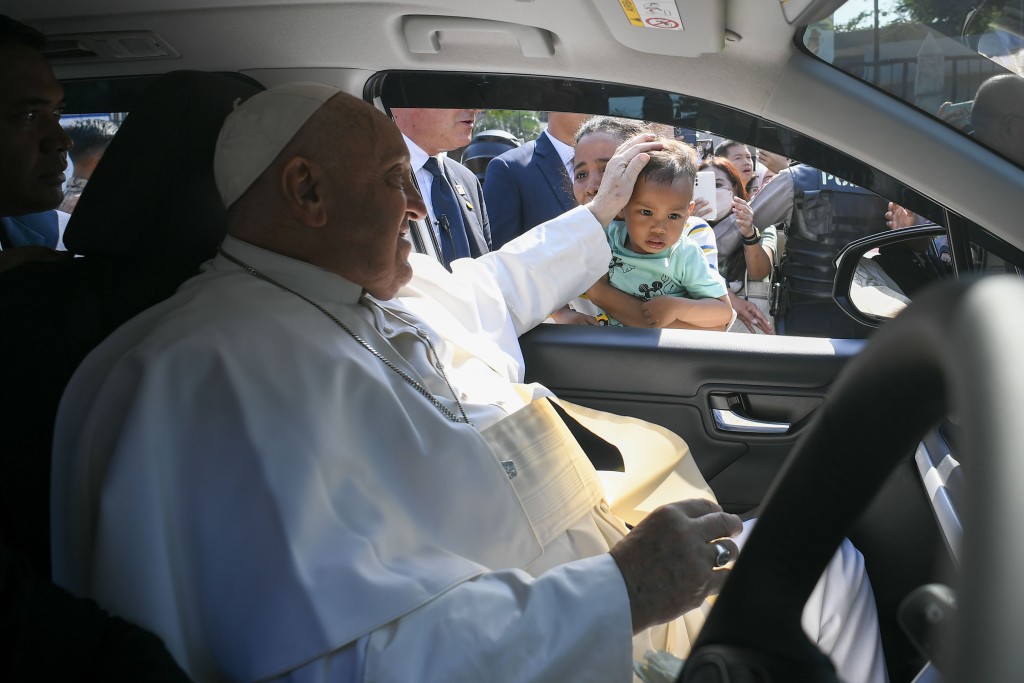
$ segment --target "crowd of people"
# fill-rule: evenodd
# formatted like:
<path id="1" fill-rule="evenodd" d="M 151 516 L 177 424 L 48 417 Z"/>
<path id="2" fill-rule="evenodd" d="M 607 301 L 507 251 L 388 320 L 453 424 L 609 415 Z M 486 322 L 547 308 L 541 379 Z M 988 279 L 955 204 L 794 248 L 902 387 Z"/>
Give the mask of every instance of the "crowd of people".
<path id="1" fill-rule="evenodd" d="M 699 198 L 688 207 L 680 237 L 656 253 L 629 244 L 629 235 L 613 222 L 608 235 L 614 253 L 608 275 L 565 306 L 552 313 L 550 320 L 559 323 L 726 329 L 732 332 L 848 337 L 862 336 L 865 332 L 831 301 L 834 260 L 843 246 L 856 239 L 887 230 L 925 224 L 929 221 L 852 183 L 764 149 L 754 150 L 738 140 L 723 140 L 699 162 L 698 170 L 714 171 L 718 199 L 714 210 Z M 661 124 L 548 111 L 549 128 L 536 140 L 493 158 L 483 179 L 483 194 L 502 222 L 501 237 L 492 243 L 494 248 L 595 195 L 605 164 L 618 144 L 645 129 L 667 140 L 672 129 Z M 696 302 L 703 298 L 700 290 L 664 285 L 685 276 L 661 273 L 657 282 L 637 282 L 638 287 L 609 287 L 640 260 L 647 264 L 662 258 L 664 269 L 678 268 L 679 245 L 694 241 L 705 256 L 707 270 L 725 283 L 734 321 L 723 326 L 677 319 L 657 312 L 661 309 L 690 304 L 657 299 L 667 296 Z M 1024 79 L 1011 75 L 991 77 L 979 89 L 975 100 L 955 106 L 945 102 L 937 114 L 1014 161 L 1023 159 L 1020 127 L 1008 112 L 1024 97 Z M 882 257 L 909 282 L 907 293 L 941 276 L 942 268 L 927 267 L 926 258 L 942 261 L 942 254 L 926 255 L 919 249 L 913 257 L 893 254 L 911 248 L 905 245 L 884 250 Z M 690 262 L 687 277 L 695 279 L 698 265 Z M 651 187 L 646 181 L 635 189 L 638 194 Z"/>
<path id="2" fill-rule="evenodd" d="M 449 269 L 454 258 L 479 255 L 498 248 L 540 224 L 595 197 L 605 166 L 618 145 L 635 135 L 647 131 L 688 159 L 686 177 L 701 169 L 715 173 L 716 205 L 677 192 L 678 210 L 658 218 L 645 206 L 643 218 L 661 236 L 643 243 L 632 237 L 626 212 L 607 228 L 613 255 L 606 275 L 550 314 L 548 322 L 568 324 L 686 328 L 750 333 L 856 337 L 866 333 L 832 302 L 833 260 L 841 248 L 854 239 L 909 224 L 905 215 L 893 223 L 892 211 L 901 211 L 878 196 L 838 178 L 766 150 L 755 151 L 740 141 L 724 140 L 702 159 L 693 147 L 674 138 L 669 126 L 635 120 L 547 111 L 548 128 L 537 138 L 493 157 L 480 178 L 447 154 L 469 144 L 478 110 L 396 110 L 392 112 L 413 157 L 417 184 L 425 199 L 438 254 Z M 635 189 L 637 202 L 653 192 L 693 182 L 666 174 L 651 182 L 646 174 Z M 710 297 L 728 303 L 728 319 L 693 314 L 709 305 L 701 300 Z M 692 257 L 695 243 L 704 260 Z M 716 282 L 710 289 L 696 282 Z M 640 213 L 631 222 L 638 227 Z"/>
<path id="3" fill-rule="evenodd" d="M 652 182 L 646 177 L 636 185 L 633 205 L 652 192 L 688 184 L 692 189 L 676 195 L 676 209 L 659 218 L 646 206 L 643 218 L 661 237 L 641 243 L 631 234 L 628 210 L 609 226 L 608 237 L 613 254 L 608 274 L 550 316 L 550 321 L 571 324 L 670 327 L 771 334 L 858 336 L 864 333 L 831 302 L 832 260 L 847 242 L 887 229 L 885 200 L 849 183 L 763 149 L 754 154 L 746 144 L 726 139 L 701 160 L 693 147 L 672 137 L 668 126 L 627 119 L 548 112 L 551 128 L 535 141 L 494 157 L 483 179 L 484 213 L 498 206 L 503 235 L 493 249 L 576 204 L 584 204 L 596 194 L 605 166 L 619 144 L 637 134 L 648 131 L 688 160 L 685 180 L 664 173 Z M 715 174 L 716 200 L 714 208 L 703 199 L 693 199 L 692 176 L 696 170 L 710 170 Z M 724 294 L 713 294 L 731 307 L 728 319 L 667 313 L 682 308 L 695 312 L 709 305 L 701 300 L 723 288 Z M 683 254 L 694 254 L 693 244 L 704 257 L 681 260 Z M 784 245 L 792 234 L 794 248 L 787 252 Z M 715 281 L 711 290 L 695 283 Z M 639 226 L 639 213 L 631 223 Z"/>

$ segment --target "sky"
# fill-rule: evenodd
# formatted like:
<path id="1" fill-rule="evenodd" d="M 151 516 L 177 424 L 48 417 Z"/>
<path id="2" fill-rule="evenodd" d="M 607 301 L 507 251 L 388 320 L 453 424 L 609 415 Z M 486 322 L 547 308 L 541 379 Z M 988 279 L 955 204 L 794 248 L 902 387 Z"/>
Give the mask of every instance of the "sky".
<path id="1" fill-rule="evenodd" d="M 845 4 L 836 11 L 834 15 L 834 21 L 837 25 L 846 23 L 862 12 L 873 12 L 874 6 L 874 0 L 848 0 Z M 893 10 L 897 4 L 896 0 L 878 0 L 878 3 L 880 12 L 888 12 Z M 883 18 L 881 24 L 887 23 Z"/>

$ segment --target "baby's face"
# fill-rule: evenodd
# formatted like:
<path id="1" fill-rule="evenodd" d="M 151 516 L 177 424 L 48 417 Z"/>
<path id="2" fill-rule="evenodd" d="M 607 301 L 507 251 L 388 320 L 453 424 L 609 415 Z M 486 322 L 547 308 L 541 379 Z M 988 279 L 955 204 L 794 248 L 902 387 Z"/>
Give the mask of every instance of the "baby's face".
<path id="1" fill-rule="evenodd" d="M 649 182 L 641 177 L 637 181 L 632 195 L 624 210 L 624 214 L 628 235 L 627 248 L 638 253 L 657 253 L 676 243 L 681 237 L 693 206 L 693 180 L 680 178 L 670 184 Z"/>

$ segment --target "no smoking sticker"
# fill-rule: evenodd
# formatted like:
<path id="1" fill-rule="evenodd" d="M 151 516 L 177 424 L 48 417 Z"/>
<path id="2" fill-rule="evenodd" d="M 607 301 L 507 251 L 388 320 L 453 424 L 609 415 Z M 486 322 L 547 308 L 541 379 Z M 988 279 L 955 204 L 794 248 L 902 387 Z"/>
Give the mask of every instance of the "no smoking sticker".
<path id="1" fill-rule="evenodd" d="M 666 30 L 686 30 L 674 1 L 670 0 L 619 0 L 621 6 L 631 24 L 639 27 Z"/>

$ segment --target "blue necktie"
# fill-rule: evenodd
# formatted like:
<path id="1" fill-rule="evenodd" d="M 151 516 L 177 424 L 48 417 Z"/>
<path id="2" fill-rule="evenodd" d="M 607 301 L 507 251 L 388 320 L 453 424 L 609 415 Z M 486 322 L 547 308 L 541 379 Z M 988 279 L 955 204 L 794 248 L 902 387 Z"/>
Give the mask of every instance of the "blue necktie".
<path id="1" fill-rule="evenodd" d="M 450 270 L 450 262 L 455 259 L 470 256 L 469 241 L 460 203 L 453 188 L 442 172 L 436 158 L 430 156 L 423 167 L 433 175 L 431 194 L 432 207 L 436 220 L 436 229 L 442 252 L 442 258 L 446 267 Z"/>

